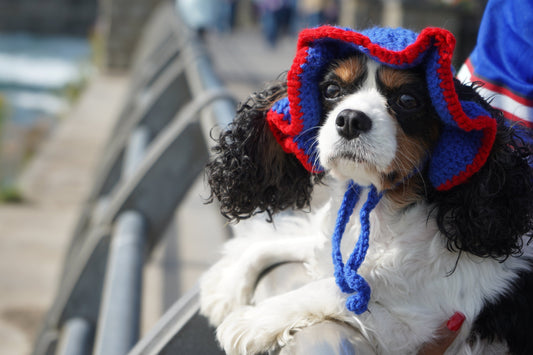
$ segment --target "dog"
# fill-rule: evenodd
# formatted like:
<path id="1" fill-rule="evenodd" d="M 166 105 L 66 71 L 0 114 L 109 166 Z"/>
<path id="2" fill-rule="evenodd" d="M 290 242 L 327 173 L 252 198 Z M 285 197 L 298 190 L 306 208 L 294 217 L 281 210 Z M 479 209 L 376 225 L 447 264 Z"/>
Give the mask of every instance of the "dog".
<path id="1" fill-rule="evenodd" d="M 529 244 L 533 234 L 533 178 L 530 149 L 520 140 L 517 130 L 477 94 L 475 85 L 465 85 L 454 79 L 450 61 L 455 39 L 447 30 L 429 27 L 418 34 L 404 29 L 373 29 L 363 32 L 328 26 L 301 31 L 294 63 L 287 74 L 251 96 L 239 106 L 235 120 L 218 138 L 214 157 L 207 165 L 207 179 L 224 215 L 235 222 L 255 216 L 242 234 L 226 244 L 223 256 L 201 279 L 201 311 L 217 329 L 217 340 L 228 354 L 257 354 L 287 345 L 295 331 L 326 320 L 336 320 L 356 328 L 373 346 L 376 354 L 416 354 L 422 345 L 435 340 L 439 326 L 458 310 L 467 317 L 448 354 L 532 354 L 533 346 L 533 249 Z M 272 265 L 289 261 L 303 262 L 312 280 L 299 288 L 255 303 L 254 288 L 260 274 Z M 354 273 L 361 287 L 346 287 Z M 270 227 L 258 220 L 266 213 Z M 357 248 L 359 263 L 350 261 Z M 368 291 L 369 299 L 359 299 Z"/>

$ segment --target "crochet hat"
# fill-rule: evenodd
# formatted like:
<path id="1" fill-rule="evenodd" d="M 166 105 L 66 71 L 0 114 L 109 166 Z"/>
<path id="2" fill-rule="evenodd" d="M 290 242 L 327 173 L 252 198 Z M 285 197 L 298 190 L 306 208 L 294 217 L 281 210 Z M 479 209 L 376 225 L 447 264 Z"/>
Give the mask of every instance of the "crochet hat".
<path id="1" fill-rule="evenodd" d="M 439 190 L 446 190 L 465 182 L 484 165 L 494 142 L 496 131 L 496 122 L 479 104 L 460 101 L 455 90 L 451 62 L 455 41 L 453 35 L 444 29 L 434 28 L 426 28 L 418 34 L 404 29 L 375 28 L 359 32 L 350 29 L 326 26 L 316 28 L 303 30 L 298 39 L 296 55 L 287 77 L 288 96 L 276 102 L 266 116 L 269 126 L 277 140 L 286 152 L 294 154 L 308 171 L 317 173 L 323 170 L 318 160 L 315 142 L 322 113 L 320 97 L 319 83 L 328 65 L 334 60 L 356 52 L 362 52 L 380 63 L 394 68 L 403 69 L 421 66 L 425 71 L 427 85 L 433 106 L 441 119 L 443 130 L 429 161 L 429 175 L 432 185 Z"/>

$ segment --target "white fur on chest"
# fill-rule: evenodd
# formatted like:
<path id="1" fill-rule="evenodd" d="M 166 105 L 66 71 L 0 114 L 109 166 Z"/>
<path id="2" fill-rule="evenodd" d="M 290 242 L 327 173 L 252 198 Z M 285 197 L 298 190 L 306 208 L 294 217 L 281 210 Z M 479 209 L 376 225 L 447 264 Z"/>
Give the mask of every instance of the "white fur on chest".
<path id="1" fill-rule="evenodd" d="M 331 239 L 344 188 L 334 189 L 329 185 L 329 201 L 320 200 L 321 207 L 314 206 L 311 213 L 298 212 L 281 216 L 272 224 L 256 219 L 239 225 L 237 238 L 227 244 L 224 257 L 202 278 L 202 312 L 216 325 L 223 321 L 219 328 L 218 338 L 229 353 L 244 353 L 240 347 L 246 347 L 250 353 L 265 351 L 275 344 L 285 344 L 292 329 L 307 326 L 328 319 L 337 319 L 356 327 L 376 348 L 377 354 L 415 354 L 422 344 L 433 340 L 438 328 L 457 310 L 465 314 L 466 320 L 457 339 L 448 350 L 447 354 L 491 354 L 499 344 L 493 345 L 482 342 L 472 344 L 466 340 L 470 333 L 472 325 L 485 303 L 508 291 L 518 272 L 527 267 L 527 257 L 510 257 L 503 262 L 450 251 L 433 218 L 427 218 L 432 206 L 420 203 L 399 213 L 391 208 L 385 196 L 370 215 L 370 236 L 368 252 L 358 272 L 371 286 L 371 296 L 367 311 L 360 315 L 350 312 L 344 304 L 349 295 L 343 293 L 335 283 L 331 251 Z M 300 288 L 259 303 L 252 307 L 247 306 L 253 298 L 253 289 L 262 270 L 283 261 L 303 261 L 314 280 Z M 344 261 L 348 259 L 359 237 L 359 209 L 364 203 L 367 192 L 363 192 L 344 233 L 341 247 Z M 533 254 L 529 246 L 524 252 L 528 257 Z M 267 311 L 271 317 L 258 317 Z"/>
<path id="2" fill-rule="evenodd" d="M 493 300 L 509 289 L 519 270 L 527 267 L 525 258 L 509 258 L 504 262 L 478 257 L 468 254 L 448 251 L 444 238 L 440 233 L 433 218 L 427 218 L 432 206 L 418 204 L 399 214 L 389 213 L 386 201 L 382 201 L 371 214 L 370 245 L 365 259 L 358 272 L 369 284 L 372 290 L 369 311 L 360 316 L 352 316 L 363 321 L 361 325 L 372 340 L 379 343 L 385 354 L 389 348 L 392 353 L 408 353 L 414 350 L 409 348 L 410 344 L 422 343 L 431 340 L 439 326 L 455 312 L 460 310 L 467 318 L 459 337 L 464 339 L 470 331 L 473 322 L 487 301 Z M 310 218 L 311 223 L 309 233 L 313 234 L 322 228 L 322 238 L 328 238 L 327 242 L 319 243 L 313 260 L 309 260 L 309 269 L 315 277 L 331 277 L 333 270 L 330 237 L 332 233 L 339 202 L 331 201 Z M 344 262 L 348 259 L 357 241 L 360 231 L 359 210 L 365 200 L 363 196 L 352 215 L 343 237 L 341 246 Z M 451 347 L 449 353 L 469 353 L 469 349 L 459 349 Z M 406 342 L 406 338 L 410 338 L 413 342 Z"/>

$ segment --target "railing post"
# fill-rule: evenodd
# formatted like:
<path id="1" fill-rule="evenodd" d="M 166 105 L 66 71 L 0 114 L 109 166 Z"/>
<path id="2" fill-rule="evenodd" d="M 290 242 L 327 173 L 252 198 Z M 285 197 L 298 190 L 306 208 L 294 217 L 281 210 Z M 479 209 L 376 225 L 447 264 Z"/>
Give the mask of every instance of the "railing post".
<path id="1" fill-rule="evenodd" d="M 132 176 L 136 168 L 137 168 L 144 157 L 144 154 L 149 143 L 150 135 L 148 128 L 143 126 L 139 126 L 131 133 L 125 153 L 122 169 L 122 173 L 121 175 L 124 180 Z"/>
<path id="2" fill-rule="evenodd" d="M 118 217 L 112 238 L 104 286 L 103 297 L 100 313 L 94 355 L 124 355 L 134 346 L 138 339 L 139 335 L 140 314 L 142 287 L 142 271 L 144 260 L 145 244 L 145 224 L 143 216 L 134 211 L 125 211 Z"/>
<path id="3" fill-rule="evenodd" d="M 145 218 L 137 211 L 123 211 L 118 217 L 115 223 L 115 229 L 111 239 L 111 243 L 104 285 L 102 303 L 100 309 L 94 355 L 124 355 L 133 347 L 139 338 L 142 285 L 142 279 L 146 241 L 146 225 Z M 132 176 L 144 157 L 149 141 L 150 135 L 147 128 L 139 126 L 131 134 L 125 154 L 122 170 L 122 178 L 126 179 Z"/>
<path id="4" fill-rule="evenodd" d="M 63 326 L 62 331 L 61 340 L 57 347 L 55 354 L 58 355 L 89 355 L 92 344 L 94 328 L 92 324 L 88 320 L 78 317 L 68 320 Z"/>

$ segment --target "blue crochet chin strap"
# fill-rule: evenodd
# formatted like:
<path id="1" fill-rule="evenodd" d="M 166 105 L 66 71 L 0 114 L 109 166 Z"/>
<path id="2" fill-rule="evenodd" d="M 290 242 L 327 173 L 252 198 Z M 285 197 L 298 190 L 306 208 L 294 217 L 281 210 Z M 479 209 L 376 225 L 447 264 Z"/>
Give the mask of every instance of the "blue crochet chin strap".
<path id="1" fill-rule="evenodd" d="M 351 180 L 345 194 L 340 208 L 338 213 L 334 231 L 332 238 L 332 257 L 335 270 L 334 274 L 337 284 L 343 292 L 351 294 L 346 301 L 346 307 L 351 311 L 357 314 L 361 314 L 367 310 L 369 300 L 371 291 L 370 287 L 364 278 L 357 273 L 358 270 L 365 258 L 369 245 L 370 225 L 369 216 L 382 197 L 382 193 L 378 193 L 376 188 L 372 185 L 370 188 L 367 199 L 360 211 L 360 216 L 361 231 L 355 247 L 346 264 L 343 263 L 341 249 L 341 241 L 347 224 L 356 205 L 359 200 L 362 188 Z"/>

